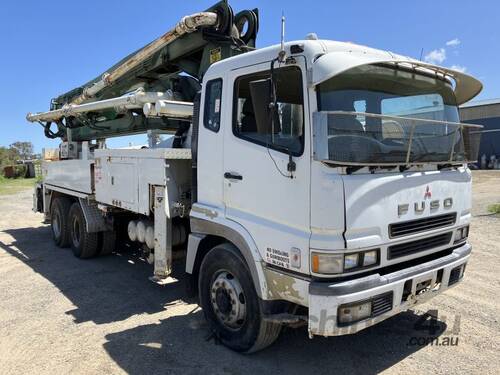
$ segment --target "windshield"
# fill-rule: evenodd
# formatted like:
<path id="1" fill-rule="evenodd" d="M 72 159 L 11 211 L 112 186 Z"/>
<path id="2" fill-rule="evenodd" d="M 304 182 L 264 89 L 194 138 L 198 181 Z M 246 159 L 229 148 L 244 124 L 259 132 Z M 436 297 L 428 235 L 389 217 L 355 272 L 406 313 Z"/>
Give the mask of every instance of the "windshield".
<path id="1" fill-rule="evenodd" d="M 426 162 L 439 163 L 474 161 L 477 157 L 477 148 L 479 141 L 479 130 L 467 124 L 458 124 L 459 116 L 452 85 L 447 81 L 422 74 L 378 65 L 366 65 L 349 70 L 322 83 L 317 86 L 319 111 L 328 115 L 321 121 L 325 126 L 328 154 L 324 156 L 329 160 L 344 164 L 361 164 L 372 165 L 422 163 Z"/>

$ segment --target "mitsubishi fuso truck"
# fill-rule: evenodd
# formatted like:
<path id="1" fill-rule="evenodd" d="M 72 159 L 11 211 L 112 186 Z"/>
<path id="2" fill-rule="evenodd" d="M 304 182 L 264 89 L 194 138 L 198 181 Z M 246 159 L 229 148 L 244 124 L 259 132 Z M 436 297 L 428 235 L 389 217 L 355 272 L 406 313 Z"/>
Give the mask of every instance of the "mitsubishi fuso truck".
<path id="1" fill-rule="evenodd" d="M 173 29 L 116 64 L 97 78 L 51 100 L 49 111 L 27 114 L 28 121 L 40 123 L 47 137 L 61 140 L 56 160 L 43 162 L 43 180 L 34 191 L 34 209 L 46 215 L 56 246 L 71 247 L 76 258 L 90 258 L 118 251 L 117 238 L 136 242 L 152 266 L 152 281 L 167 285 L 173 267 L 184 267 L 190 292 L 196 295 L 211 330 L 225 346 L 240 352 L 252 352 L 265 348 L 277 338 L 283 326 L 307 326 L 310 337 L 353 334 L 427 300 L 461 282 L 472 250 L 467 240 L 471 218 L 471 173 L 467 164 L 476 160 L 481 126 L 459 123 L 458 107 L 481 92 L 482 83 L 467 74 L 389 52 L 354 44 L 319 39 L 314 33 L 301 40 L 255 49 L 259 18 L 257 9 L 235 13 L 225 0 L 205 11 L 184 17 Z M 142 149 L 108 149 L 107 138 L 149 133 L 151 142 Z"/>

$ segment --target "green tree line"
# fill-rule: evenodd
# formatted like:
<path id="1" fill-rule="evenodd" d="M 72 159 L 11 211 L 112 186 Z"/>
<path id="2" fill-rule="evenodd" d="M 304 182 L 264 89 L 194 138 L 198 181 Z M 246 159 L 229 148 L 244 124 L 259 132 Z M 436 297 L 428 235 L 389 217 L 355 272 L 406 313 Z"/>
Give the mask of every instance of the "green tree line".
<path id="1" fill-rule="evenodd" d="M 7 147 L 0 146 L 0 168 L 10 165 L 15 165 L 17 161 L 22 160 L 28 160 L 34 158 L 33 144 L 30 142 L 16 142 Z"/>

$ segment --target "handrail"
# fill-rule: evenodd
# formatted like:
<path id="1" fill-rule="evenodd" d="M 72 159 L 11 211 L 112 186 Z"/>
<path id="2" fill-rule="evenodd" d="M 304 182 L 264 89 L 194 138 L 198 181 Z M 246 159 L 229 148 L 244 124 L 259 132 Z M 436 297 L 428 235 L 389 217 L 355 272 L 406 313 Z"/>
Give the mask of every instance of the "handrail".
<path id="1" fill-rule="evenodd" d="M 350 111 L 321 111 L 321 113 L 332 114 L 349 115 L 371 117 L 379 118 L 384 119 L 394 119 L 415 121 L 433 123 L 443 124 L 450 125 L 456 125 L 468 127 L 483 128 L 483 125 L 466 123 L 455 122 L 449 121 L 437 120 L 418 118 L 398 116 L 388 115 L 383 115 L 379 114 L 362 112 Z"/>
<path id="2" fill-rule="evenodd" d="M 383 120 L 393 120 L 403 126 L 405 122 L 409 130 L 404 139 L 405 143 L 403 149 L 406 155 L 399 160 L 376 162 L 370 161 L 366 162 L 342 160 L 320 159 L 326 163 L 339 165 L 352 166 L 404 166 L 420 164 L 462 164 L 476 160 L 452 160 L 456 152 L 456 147 L 457 137 L 459 132 L 465 136 L 463 129 L 465 128 L 482 129 L 482 125 L 439 120 L 388 115 L 351 111 L 322 111 L 317 113 L 329 115 L 348 116 L 354 117 L 359 116 L 375 118 Z M 439 161 L 423 161 L 419 160 L 415 161 L 411 161 L 416 127 L 427 124 L 457 127 L 446 136 L 453 137 L 453 141 L 450 145 L 451 149 L 449 153 L 449 157 L 445 160 Z M 482 133 L 479 131 L 470 131 L 469 135 Z M 465 149 L 466 145 L 464 142 L 464 153 L 466 154 L 471 149 Z M 438 135 L 431 134 L 432 138 Z M 331 135 L 327 130 L 326 134 Z M 347 129 L 340 129 L 339 130 L 344 131 Z M 333 127 L 335 130 L 335 123 Z"/>

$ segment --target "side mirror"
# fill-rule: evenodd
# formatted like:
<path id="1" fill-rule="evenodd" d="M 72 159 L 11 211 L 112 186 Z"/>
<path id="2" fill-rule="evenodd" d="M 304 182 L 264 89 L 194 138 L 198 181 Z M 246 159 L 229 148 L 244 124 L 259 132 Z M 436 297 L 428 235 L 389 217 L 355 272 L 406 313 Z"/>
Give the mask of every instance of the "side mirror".
<path id="1" fill-rule="evenodd" d="M 274 109 L 272 80 L 269 77 L 268 79 L 264 79 L 253 81 L 249 83 L 250 93 L 253 105 L 257 128 L 257 132 L 260 134 L 272 134 L 273 131 L 272 126 L 273 124 L 272 119 L 274 115 L 275 133 L 280 127 L 279 120 L 279 116 L 277 116 L 277 110 Z"/>

